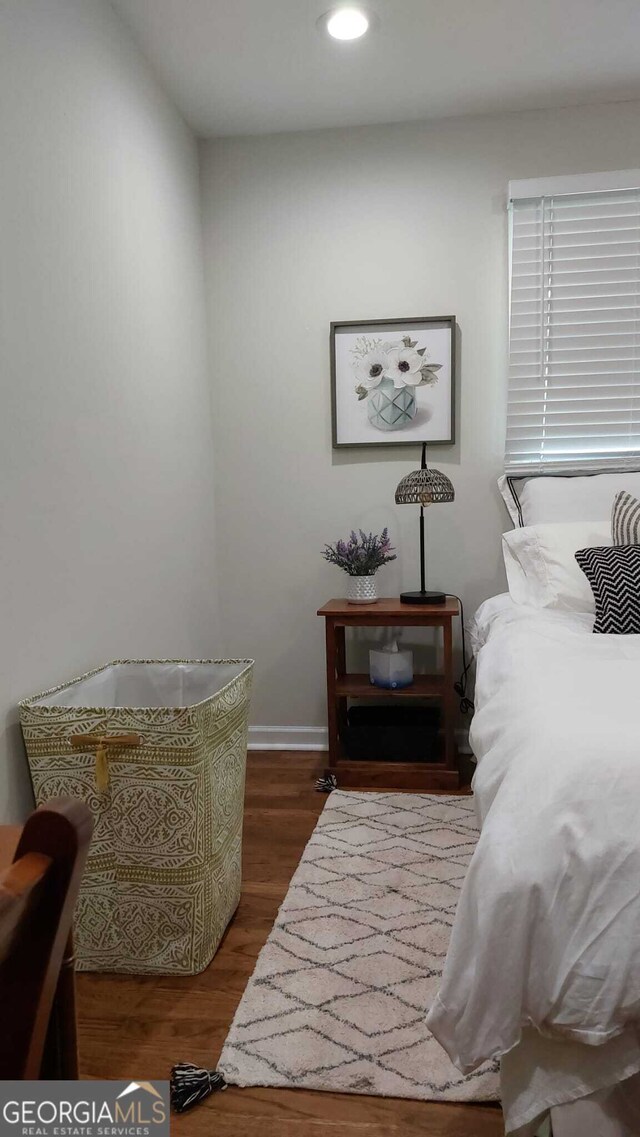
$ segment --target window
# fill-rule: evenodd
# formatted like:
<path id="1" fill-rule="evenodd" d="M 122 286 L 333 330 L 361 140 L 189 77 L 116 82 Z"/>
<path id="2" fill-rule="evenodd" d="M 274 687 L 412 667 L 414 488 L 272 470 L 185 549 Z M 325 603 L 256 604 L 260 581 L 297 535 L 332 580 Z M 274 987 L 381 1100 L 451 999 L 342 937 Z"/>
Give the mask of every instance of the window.
<path id="1" fill-rule="evenodd" d="M 563 472 L 638 468 L 640 460 L 640 171 L 630 171 L 510 183 L 510 342 L 509 390 L 505 466 L 508 473 Z"/>

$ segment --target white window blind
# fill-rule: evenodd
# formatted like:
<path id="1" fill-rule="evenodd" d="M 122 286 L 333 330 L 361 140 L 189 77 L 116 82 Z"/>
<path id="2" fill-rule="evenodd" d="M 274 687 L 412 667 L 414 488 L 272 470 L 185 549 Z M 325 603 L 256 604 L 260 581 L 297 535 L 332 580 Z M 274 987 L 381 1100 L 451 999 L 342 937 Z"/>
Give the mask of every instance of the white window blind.
<path id="1" fill-rule="evenodd" d="M 598 188 L 598 175 L 593 175 L 591 190 L 588 177 L 568 178 L 547 186 L 542 182 L 512 183 L 510 191 L 510 367 L 505 467 L 510 474 L 637 468 L 640 464 L 640 171 L 602 176 L 606 188 Z"/>

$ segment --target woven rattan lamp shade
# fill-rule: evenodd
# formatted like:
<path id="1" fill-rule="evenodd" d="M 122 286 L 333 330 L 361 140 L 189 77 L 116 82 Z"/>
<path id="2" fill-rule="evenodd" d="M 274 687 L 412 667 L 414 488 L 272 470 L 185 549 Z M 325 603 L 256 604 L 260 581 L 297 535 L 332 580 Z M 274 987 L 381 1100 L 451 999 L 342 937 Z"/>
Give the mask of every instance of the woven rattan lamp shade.
<path id="1" fill-rule="evenodd" d="M 454 488 L 449 478 L 438 470 L 426 468 L 413 471 L 402 478 L 395 492 L 395 501 L 397 505 L 408 504 L 418 504 L 424 506 L 432 504 L 453 502 L 455 495 Z"/>

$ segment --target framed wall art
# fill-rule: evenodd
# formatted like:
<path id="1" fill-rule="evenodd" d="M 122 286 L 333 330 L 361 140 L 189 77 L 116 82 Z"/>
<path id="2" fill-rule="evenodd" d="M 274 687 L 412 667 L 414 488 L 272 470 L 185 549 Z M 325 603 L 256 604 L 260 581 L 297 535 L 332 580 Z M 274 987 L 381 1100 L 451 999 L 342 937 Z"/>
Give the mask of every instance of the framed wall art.
<path id="1" fill-rule="evenodd" d="M 358 322 L 335 322 L 331 324 L 331 372 L 333 447 L 394 445 L 426 442 L 430 444 L 451 444 L 454 440 L 455 316 L 445 316 Z"/>

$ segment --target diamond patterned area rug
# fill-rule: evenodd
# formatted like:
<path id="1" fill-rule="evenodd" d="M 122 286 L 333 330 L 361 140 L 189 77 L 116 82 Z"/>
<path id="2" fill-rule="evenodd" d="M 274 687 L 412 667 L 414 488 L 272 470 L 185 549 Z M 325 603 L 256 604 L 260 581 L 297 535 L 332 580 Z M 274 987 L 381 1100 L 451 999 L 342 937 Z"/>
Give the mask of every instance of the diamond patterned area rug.
<path id="1" fill-rule="evenodd" d="M 229 1083 L 241 1086 L 272 1086 L 447 1101 L 499 1100 L 497 1065 L 486 1065 L 466 1078 L 455 1068 L 425 1025 L 425 1017 L 439 984 L 460 888 L 478 836 L 471 797 L 335 791 L 331 794 L 306 849 L 238 1009 L 217 1067 Z"/>

